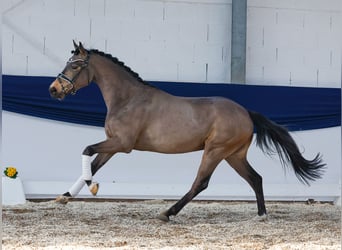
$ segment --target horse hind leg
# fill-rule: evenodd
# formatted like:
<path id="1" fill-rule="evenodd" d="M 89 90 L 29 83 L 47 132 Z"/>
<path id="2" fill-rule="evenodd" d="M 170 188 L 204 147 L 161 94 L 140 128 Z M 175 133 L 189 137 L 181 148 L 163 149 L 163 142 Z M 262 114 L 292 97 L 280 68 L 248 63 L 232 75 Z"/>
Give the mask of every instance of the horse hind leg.
<path id="1" fill-rule="evenodd" d="M 207 153 L 205 149 L 202 159 L 197 175 L 194 181 L 190 190 L 175 204 L 170 208 L 160 214 L 157 218 L 163 221 L 168 222 L 170 216 L 177 215 L 181 209 L 202 191 L 207 188 L 212 174 L 218 164 L 222 159 L 216 154 L 214 149 L 212 152 L 208 152 Z"/>
<path id="2" fill-rule="evenodd" d="M 256 196 L 257 202 L 257 206 L 258 210 L 259 220 L 264 220 L 267 216 L 264 198 L 264 196 L 262 184 L 262 178 L 251 166 L 247 160 L 245 153 L 243 157 L 240 157 L 236 154 L 226 158 L 226 160 L 231 167 L 243 178 L 247 181 L 254 191 Z"/>

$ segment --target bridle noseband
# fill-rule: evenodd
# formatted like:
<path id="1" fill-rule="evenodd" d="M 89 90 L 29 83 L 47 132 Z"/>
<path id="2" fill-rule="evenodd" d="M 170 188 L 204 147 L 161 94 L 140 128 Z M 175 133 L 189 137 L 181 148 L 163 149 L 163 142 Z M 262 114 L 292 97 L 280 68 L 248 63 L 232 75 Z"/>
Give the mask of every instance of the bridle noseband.
<path id="1" fill-rule="evenodd" d="M 88 52 L 86 59 L 76 59 L 72 60 L 71 58 L 68 60 L 67 65 L 77 62 L 82 62 L 82 65 L 80 65 L 81 68 L 71 79 L 67 76 L 64 73 L 65 70 L 62 72 L 58 74 L 57 78 L 59 81 L 61 85 L 63 93 L 66 95 L 68 90 L 70 90 L 70 88 L 66 88 L 62 83 L 60 80 L 63 80 L 69 83 L 71 87 L 71 93 L 72 95 L 76 94 L 75 83 L 81 72 L 88 66 L 89 58 L 89 54 Z M 89 83 L 89 74 L 88 76 L 88 85 Z"/>

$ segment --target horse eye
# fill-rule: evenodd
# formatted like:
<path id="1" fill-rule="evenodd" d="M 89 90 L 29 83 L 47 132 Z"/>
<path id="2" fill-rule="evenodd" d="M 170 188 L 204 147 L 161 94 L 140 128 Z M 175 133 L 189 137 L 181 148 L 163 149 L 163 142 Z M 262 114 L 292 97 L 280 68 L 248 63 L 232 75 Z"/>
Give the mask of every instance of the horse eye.
<path id="1" fill-rule="evenodd" d="M 78 69 L 80 67 L 76 64 L 71 64 L 71 68 L 74 70 Z"/>

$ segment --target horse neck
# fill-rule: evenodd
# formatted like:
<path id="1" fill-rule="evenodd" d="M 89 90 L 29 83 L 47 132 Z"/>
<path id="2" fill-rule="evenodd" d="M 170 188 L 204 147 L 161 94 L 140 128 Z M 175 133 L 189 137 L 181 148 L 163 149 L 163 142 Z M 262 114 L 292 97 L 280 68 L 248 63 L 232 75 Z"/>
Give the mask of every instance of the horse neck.
<path id="1" fill-rule="evenodd" d="M 114 109 L 122 107 L 126 103 L 134 97 L 137 96 L 139 89 L 144 86 L 122 66 L 110 61 L 109 59 L 96 55 L 96 60 L 94 60 L 92 64 L 94 71 L 94 75 L 93 77 L 94 81 L 99 87 L 102 93 L 105 102 L 107 107 L 107 113 Z"/>

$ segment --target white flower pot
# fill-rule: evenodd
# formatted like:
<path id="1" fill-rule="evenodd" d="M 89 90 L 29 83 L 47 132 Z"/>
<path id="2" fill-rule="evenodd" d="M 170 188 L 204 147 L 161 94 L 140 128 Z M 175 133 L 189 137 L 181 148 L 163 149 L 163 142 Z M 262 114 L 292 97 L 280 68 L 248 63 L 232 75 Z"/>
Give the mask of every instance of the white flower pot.
<path id="1" fill-rule="evenodd" d="M 13 205 L 22 204 L 26 203 L 26 200 L 23 187 L 22 182 L 18 176 L 16 179 L 14 179 L 7 177 L 2 177 L 2 205 Z"/>

